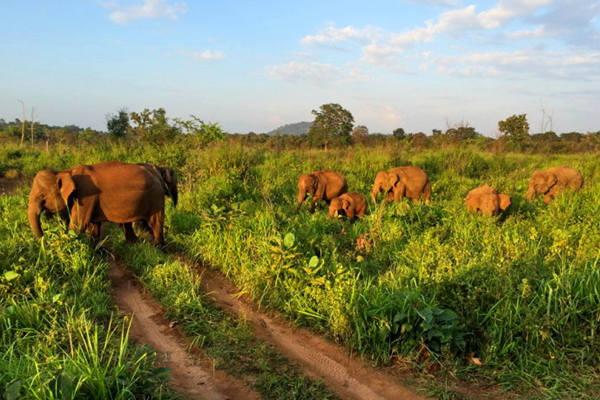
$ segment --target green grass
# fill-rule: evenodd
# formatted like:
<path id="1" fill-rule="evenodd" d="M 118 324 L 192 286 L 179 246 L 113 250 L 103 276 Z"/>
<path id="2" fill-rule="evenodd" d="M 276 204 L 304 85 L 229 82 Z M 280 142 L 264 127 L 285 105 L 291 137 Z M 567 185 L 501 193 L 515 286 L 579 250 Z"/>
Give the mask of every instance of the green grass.
<path id="1" fill-rule="evenodd" d="M 0 394 L 6 399 L 128 399 L 137 396 L 141 398 L 177 398 L 166 386 L 166 375 L 154 366 L 154 353 L 148 348 L 131 345 L 128 340 L 129 323 L 119 320 L 114 313 L 105 272 L 107 265 L 85 241 L 77 240 L 73 232 L 67 233 L 57 225 L 49 229 L 42 241 L 35 240 L 25 223 L 26 197 L 22 192 L 12 196 L 0 196 L 0 360 Z"/>
<path id="2" fill-rule="evenodd" d="M 111 243 L 127 265 L 139 276 L 142 283 L 165 308 L 169 319 L 177 321 L 193 344 L 203 349 L 209 357 L 216 361 L 215 367 L 226 371 L 242 379 L 265 399 L 331 399 L 335 398 L 322 383 L 307 378 L 299 369 L 276 352 L 270 345 L 255 338 L 250 327 L 245 321 L 227 314 L 215 306 L 201 291 L 201 277 L 189 266 L 171 256 L 165 254 L 147 243 L 141 243 L 130 246 L 112 236 Z"/>
<path id="3" fill-rule="evenodd" d="M 259 146 L 243 147 L 226 143 L 199 150 L 175 144 L 157 148 L 121 144 L 90 149 L 47 153 L 32 149 L 16 157 L 15 149 L 6 149 L 2 168 L 19 168 L 29 176 L 41 167 L 61 168 L 77 163 L 114 159 L 155 162 L 176 167 L 181 179 L 180 207 L 167 213 L 167 239 L 176 243 L 189 257 L 207 263 L 229 275 L 242 290 L 264 306 L 280 310 L 292 320 L 344 343 L 376 363 L 386 364 L 400 358 L 426 370 L 431 363 L 441 363 L 440 380 L 452 375 L 468 381 L 493 383 L 529 398 L 597 398 L 599 394 L 600 340 L 597 333 L 600 313 L 600 166 L 595 155 L 556 155 L 490 154 L 462 148 L 418 152 L 355 147 L 344 150 L 287 150 L 275 153 Z M 294 202 L 298 174 L 329 167 L 345 174 L 351 191 L 368 193 L 377 170 L 410 163 L 426 170 L 434 187 L 431 205 L 404 202 L 383 208 L 370 204 L 368 216 L 354 224 L 328 219 L 323 208 L 311 215 L 306 207 L 297 213 Z M 539 199 L 529 204 L 524 199 L 529 177 L 534 170 L 564 164 L 579 169 L 587 180 L 581 193 L 566 193 L 547 206 Z M 512 196 L 513 204 L 506 215 L 494 218 L 469 215 L 463 204 L 467 191 L 485 182 Z M 178 317 L 194 319 L 197 308 L 178 307 Z M 482 366 L 472 366 L 464 360 L 472 352 L 484 362 Z M 168 305 L 176 289 L 157 296 Z M 440 387 L 440 396 L 452 397 L 452 388 Z M 165 262 L 158 259 L 143 268 L 153 268 Z M 143 261 L 134 259 L 129 261 L 135 269 Z M 422 366 L 423 352 L 432 354 Z M 27 261 L 37 258 L 29 253 Z"/>

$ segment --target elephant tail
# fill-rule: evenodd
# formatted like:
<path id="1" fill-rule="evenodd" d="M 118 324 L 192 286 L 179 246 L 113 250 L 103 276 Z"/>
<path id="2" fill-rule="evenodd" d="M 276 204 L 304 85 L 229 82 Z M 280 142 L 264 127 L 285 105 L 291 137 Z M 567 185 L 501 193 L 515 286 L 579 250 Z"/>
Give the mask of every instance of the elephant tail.
<path id="1" fill-rule="evenodd" d="M 430 202 L 431 198 L 431 183 L 428 181 L 425 185 L 423 189 L 423 197 L 425 201 L 426 205 L 427 204 Z"/>

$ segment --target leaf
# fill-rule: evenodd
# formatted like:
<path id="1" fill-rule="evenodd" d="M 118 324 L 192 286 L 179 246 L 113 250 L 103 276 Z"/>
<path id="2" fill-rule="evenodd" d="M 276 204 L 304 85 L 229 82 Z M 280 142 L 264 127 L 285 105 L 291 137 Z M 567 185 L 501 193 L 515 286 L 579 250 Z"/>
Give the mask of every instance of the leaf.
<path id="1" fill-rule="evenodd" d="M 294 234 L 290 232 L 291 233 L 287 233 L 284 238 L 283 243 L 285 247 L 290 248 L 294 245 L 295 241 L 295 236 Z"/>
<path id="2" fill-rule="evenodd" d="M 314 268 L 318 266 L 319 262 L 319 258 L 317 256 L 313 255 L 309 261 L 309 267 Z"/>
<path id="3" fill-rule="evenodd" d="M 14 271 L 6 271 L 4 274 L 4 278 L 8 281 L 14 280 L 20 276 L 20 274 Z"/>
<path id="4" fill-rule="evenodd" d="M 21 387 L 21 382 L 22 381 L 18 380 L 9 385 L 5 390 L 4 393 L 4 399 L 7 400 L 15 400 L 19 398 L 20 391 Z"/>

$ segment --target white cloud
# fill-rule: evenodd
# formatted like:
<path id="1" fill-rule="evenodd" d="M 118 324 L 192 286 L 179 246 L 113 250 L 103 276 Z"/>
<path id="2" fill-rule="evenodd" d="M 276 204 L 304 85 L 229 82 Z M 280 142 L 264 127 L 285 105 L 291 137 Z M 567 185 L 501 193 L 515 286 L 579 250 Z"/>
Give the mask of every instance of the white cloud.
<path id="1" fill-rule="evenodd" d="M 534 49 L 525 49 L 511 52 L 477 52 L 465 55 L 439 57 L 436 61 L 438 72 L 442 74 L 464 76 L 479 76 L 483 77 L 500 76 L 512 78 L 542 78 L 592 80 L 600 79 L 600 52 L 591 52 L 583 54 L 573 51 L 546 51 Z"/>
<path id="2" fill-rule="evenodd" d="M 142 4 L 124 6 L 118 3 L 114 2 L 103 3 L 104 7 L 115 10 L 108 15 L 110 20 L 118 24 L 126 24 L 131 21 L 141 19 L 167 18 L 172 20 L 176 19 L 187 11 L 187 7 L 186 3 L 180 2 L 171 2 L 167 0 L 144 0 Z"/>
<path id="3" fill-rule="evenodd" d="M 201 61 L 202 60 L 219 60 L 225 58 L 225 54 L 221 51 L 203 50 L 205 51 L 184 51 L 183 54 L 187 55 L 193 59 Z"/>
<path id="4" fill-rule="evenodd" d="M 380 29 L 369 27 L 358 29 L 351 26 L 347 26 L 342 28 L 337 28 L 334 26 L 329 26 L 315 35 L 308 35 L 301 39 L 301 43 L 306 45 L 321 44 L 329 44 L 346 41 L 352 39 L 360 41 L 368 41 L 376 39 L 379 34 Z"/>
<path id="5" fill-rule="evenodd" d="M 272 66 L 267 68 L 267 73 L 271 78 L 279 80 L 296 82 L 305 81 L 320 85 L 325 85 L 330 83 L 349 82 L 360 82 L 368 80 L 361 68 L 355 65 L 346 65 L 346 69 L 339 68 L 330 64 L 315 62 L 291 61 L 284 64 Z"/>
<path id="6" fill-rule="evenodd" d="M 268 75 L 275 79 L 289 81 L 311 81 L 317 83 L 323 83 L 340 79 L 342 73 L 341 69 L 329 64 L 314 62 L 302 62 L 292 61 L 285 64 L 278 65 L 269 67 L 267 70 Z"/>

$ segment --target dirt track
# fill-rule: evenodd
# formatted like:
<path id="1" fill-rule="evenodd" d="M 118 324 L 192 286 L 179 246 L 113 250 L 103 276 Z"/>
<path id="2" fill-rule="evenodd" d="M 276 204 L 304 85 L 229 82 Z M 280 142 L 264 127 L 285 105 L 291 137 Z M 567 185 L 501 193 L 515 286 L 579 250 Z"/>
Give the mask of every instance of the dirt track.
<path id="1" fill-rule="evenodd" d="M 217 305 L 230 312 L 249 321 L 253 327 L 255 333 L 258 338 L 274 345 L 283 355 L 299 364 L 307 375 L 321 380 L 334 392 L 343 399 L 370 400 L 410 400 L 425 399 L 397 382 L 390 377 L 366 365 L 359 359 L 349 356 L 344 349 L 306 330 L 294 328 L 288 323 L 277 318 L 258 311 L 235 295 L 240 291 L 226 278 L 215 271 L 193 265 L 202 275 L 202 282 L 205 292 L 213 297 Z M 190 264 L 185 258 L 180 256 L 181 260 Z"/>
<path id="2" fill-rule="evenodd" d="M 133 316 L 130 333 L 131 338 L 136 342 L 150 345 L 157 353 L 160 364 L 171 368 L 170 383 L 173 389 L 188 399 L 223 400 L 240 400 L 260 399 L 259 395 L 239 380 L 221 371 L 212 369 L 209 359 L 196 354 L 192 354 L 186 350 L 188 344 L 178 331 L 170 327 L 163 315 L 161 307 L 151 297 L 144 295 L 140 285 L 132 274 L 123 266 L 117 262 L 113 262 L 108 274 L 112 283 L 114 300 L 122 311 Z"/>

